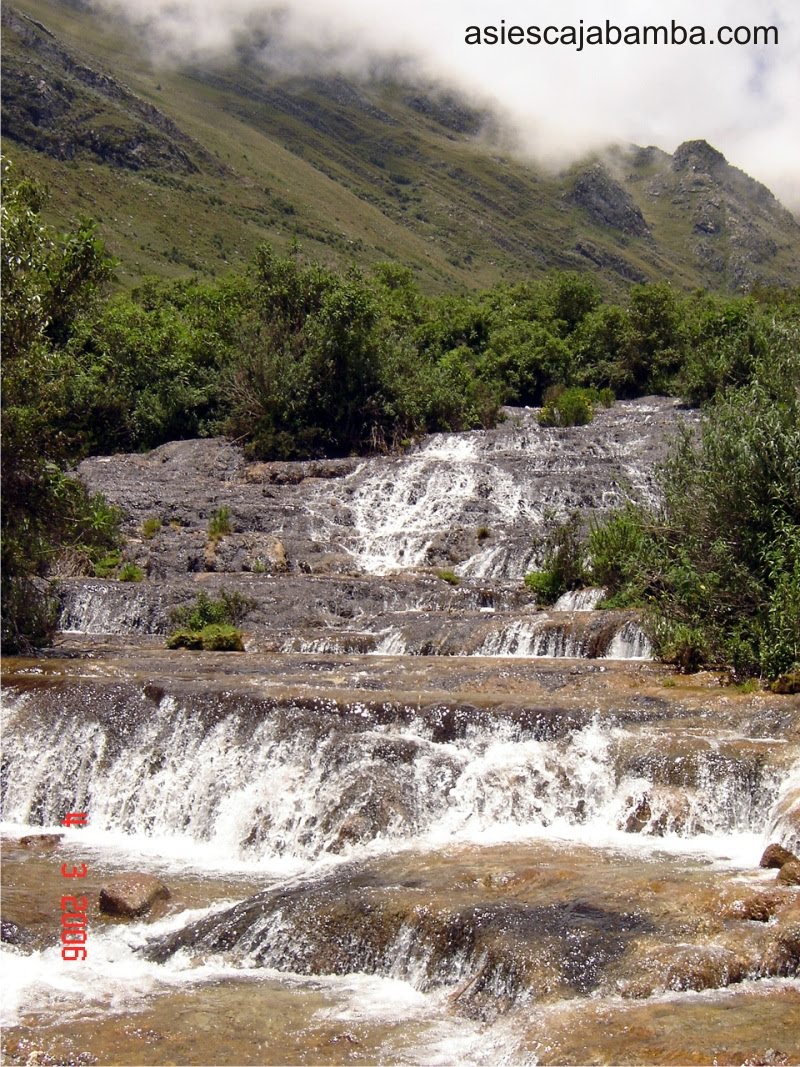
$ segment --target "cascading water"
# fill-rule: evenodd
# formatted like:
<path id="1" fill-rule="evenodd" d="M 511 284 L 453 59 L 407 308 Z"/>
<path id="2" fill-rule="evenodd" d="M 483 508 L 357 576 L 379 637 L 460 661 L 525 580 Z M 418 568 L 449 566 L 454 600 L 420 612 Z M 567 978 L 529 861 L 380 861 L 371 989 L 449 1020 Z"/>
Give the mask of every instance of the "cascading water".
<path id="1" fill-rule="evenodd" d="M 422 714 L 412 708 L 354 703 L 345 707 L 324 698 L 305 704 L 260 705 L 249 700 L 161 698 L 157 704 L 140 692 L 80 694 L 81 704 L 53 718 L 37 712 L 34 692 L 8 698 L 5 740 L 7 754 L 2 786 L 4 819 L 17 823 L 54 825 L 70 805 L 91 811 L 94 829 L 201 844 L 207 856 L 267 860 L 283 857 L 305 861 L 373 842 L 473 838 L 476 834 L 565 832 L 569 834 L 631 829 L 631 816 L 647 795 L 647 816 L 637 828 L 646 832 L 658 827 L 675 795 L 660 788 L 661 764 L 654 757 L 648 773 L 647 750 L 657 753 L 662 740 L 657 731 L 648 736 L 598 718 L 555 739 L 535 717 L 524 726 L 500 715 L 485 721 L 474 717 L 442 738 L 442 710 Z M 718 782 L 719 750 L 711 746 L 676 758 L 670 773 L 684 778 L 683 807 L 672 828 L 680 835 L 760 831 L 782 770 L 746 749 Z"/>
<path id="2" fill-rule="evenodd" d="M 539 427 L 535 411 L 514 412 L 493 432 L 433 436 L 403 457 L 247 466 L 239 450 L 211 441 L 174 443 L 150 455 L 86 461 L 82 475 L 125 508 L 144 583 L 65 579 L 60 593 L 67 656 L 13 665 L 6 693 L 1 793 L 16 946 L 0 948 L 18 994 L 3 1018 L 15 1026 L 8 1062 L 189 1062 L 196 1044 L 200 1063 L 550 1063 L 545 1039 L 524 1043 L 534 1021 L 586 1006 L 612 1020 L 600 1030 L 643 1037 L 631 1062 L 647 1059 L 663 996 L 671 1013 L 688 1011 L 683 993 L 742 983 L 741 1013 L 754 986 L 780 1063 L 788 1000 L 783 985 L 798 971 L 791 894 L 755 865 L 768 839 L 797 848 L 798 712 L 777 695 L 747 694 L 664 676 L 634 613 L 596 610 L 602 590 L 576 590 L 542 612 L 519 579 L 538 564 L 540 534 L 575 508 L 591 515 L 620 503 L 623 481 L 641 500 L 652 497 L 653 440 L 676 421 L 670 401 L 637 402 L 599 413 L 592 426 L 561 431 Z M 245 655 L 159 651 L 174 610 L 202 592 L 247 597 Z M 70 971 L 59 955 L 45 901 L 60 900 L 62 860 L 89 862 L 92 946 L 85 969 Z M 95 906 L 101 879 L 121 870 L 155 871 L 174 891 L 169 914 L 124 925 L 105 921 Z M 21 845 L 21 834 L 56 830 L 69 810 L 89 812 L 88 830 L 67 830 L 60 845 Z M 206 532 L 209 511 L 230 506 L 237 530 L 209 548 Z M 156 512 L 176 521 L 145 543 L 138 535 L 143 519 Z M 720 1055 L 719 1062 L 765 1062 L 764 1046 Z M 629 1027 L 621 1002 L 653 1014 Z M 191 484 L 194 470 L 215 471 L 212 482 Z M 31 1021 L 54 1042 L 40 1048 Z M 599 1059 L 584 1050 L 569 1062 Z"/>

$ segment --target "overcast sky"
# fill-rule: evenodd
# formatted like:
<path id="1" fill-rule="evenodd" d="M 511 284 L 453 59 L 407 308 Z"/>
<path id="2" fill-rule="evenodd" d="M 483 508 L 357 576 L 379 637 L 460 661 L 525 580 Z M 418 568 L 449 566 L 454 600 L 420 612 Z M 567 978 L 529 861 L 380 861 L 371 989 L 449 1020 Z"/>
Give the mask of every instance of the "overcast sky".
<path id="1" fill-rule="evenodd" d="M 766 183 L 789 206 L 800 209 L 800 4 L 795 0 L 773 0 L 767 3 L 739 0 L 706 0 L 702 6 L 687 0 L 556 0 L 488 2 L 469 0 L 285 0 L 279 5 L 263 0 L 137 0 L 135 6 L 121 0 L 95 0 L 148 24 L 154 55 L 162 61 L 218 57 L 257 22 L 269 19 L 273 44 L 266 61 L 279 59 L 291 69 L 340 70 L 351 75 L 367 74 L 376 60 L 409 57 L 407 70 L 494 102 L 513 125 L 523 150 L 541 161 L 561 163 L 610 142 L 652 143 L 671 152 L 683 140 L 705 138 L 725 153 L 730 161 Z M 466 46 L 463 33 L 468 25 L 497 25 L 502 18 L 507 25 L 592 24 L 609 20 L 621 26 L 677 22 L 689 27 L 701 24 L 714 36 L 719 26 L 776 25 L 780 31 L 778 46 L 694 46 L 592 47 L 580 52 L 565 46 Z"/>

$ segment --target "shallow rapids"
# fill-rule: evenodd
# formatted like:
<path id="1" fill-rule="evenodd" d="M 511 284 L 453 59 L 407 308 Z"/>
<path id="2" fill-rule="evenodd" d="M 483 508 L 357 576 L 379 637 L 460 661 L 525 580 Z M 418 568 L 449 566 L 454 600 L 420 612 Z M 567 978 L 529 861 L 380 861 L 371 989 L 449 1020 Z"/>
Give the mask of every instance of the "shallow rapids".
<path id="1" fill-rule="evenodd" d="M 703 1032 L 703 1062 L 732 1063 L 773 1050 L 792 1063 L 789 1020 L 797 1015 L 798 893 L 756 866 L 768 838 L 795 846 L 800 717 L 793 699 L 722 691 L 713 679 L 680 681 L 653 664 L 503 658 L 169 653 L 146 641 L 84 645 L 70 637 L 64 656 L 7 663 L 2 778 L 4 912 L 18 945 L 3 944 L 5 1061 L 77 1063 L 533 1064 L 583 1062 L 678 1061 L 682 1031 L 661 1024 L 665 1005 Z M 89 958 L 85 964 L 61 961 L 57 943 L 63 862 L 88 864 Z M 156 874 L 173 894 L 142 919 L 124 922 L 101 915 L 97 903 L 104 880 L 126 870 Z M 745 1038 L 729 1043 L 724 1024 L 726 1003 L 752 1020 Z M 588 1040 L 597 1012 L 620 1027 L 620 1039 Z M 89 827 L 64 829 L 59 824 L 66 810 L 88 810 Z M 18 844 L 31 831 L 64 834 L 55 845 Z"/>

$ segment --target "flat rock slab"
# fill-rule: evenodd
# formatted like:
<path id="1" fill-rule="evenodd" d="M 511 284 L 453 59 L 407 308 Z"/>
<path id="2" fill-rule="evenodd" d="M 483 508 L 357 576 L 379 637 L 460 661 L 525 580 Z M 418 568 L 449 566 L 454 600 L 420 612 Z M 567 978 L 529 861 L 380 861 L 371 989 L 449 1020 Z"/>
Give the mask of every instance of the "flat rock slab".
<path id="1" fill-rule="evenodd" d="M 168 888 L 156 877 L 143 874 L 132 874 L 115 878 L 106 883 L 100 890 L 99 903 L 100 910 L 107 914 L 128 918 L 133 918 L 146 914 L 158 900 L 168 900 L 171 894 Z"/>

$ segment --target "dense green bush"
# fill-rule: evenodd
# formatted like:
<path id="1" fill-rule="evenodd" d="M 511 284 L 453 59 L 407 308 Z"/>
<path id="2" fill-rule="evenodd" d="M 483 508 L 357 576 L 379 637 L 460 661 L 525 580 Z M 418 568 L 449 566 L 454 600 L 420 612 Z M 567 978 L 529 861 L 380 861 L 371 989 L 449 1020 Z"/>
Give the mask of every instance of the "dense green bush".
<path id="1" fill-rule="evenodd" d="M 2 331 L 3 355 L 2 426 L 2 647 L 8 651 L 30 648 L 48 641 L 56 617 L 46 578 L 61 552 L 68 551 L 87 568 L 116 545 L 118 538 L 118 515 L 63 472 L 74 455 L 70 400 L 73 367 L 66 351 L 83 313 L 95 303 L 99 287 L 109 276 L 111 266 L 90 223 L 82 223 L 66 235 L 58 235 L 40 221 L 43 192 L 36 183 L 20 179 L 4 164 L 2 214 Z"/>
<path id="2" fill-rule="evenodd" d="M 592 400 L 594 391 L 573 387 L 569 388 L 555 387 L 545 393 L 545 403 L 538 417 L 539 424 L 545 427 L 569 427 L 586 425 L 592 421 L 594 413 Z"/>
<path id="3" fill-rule="evenodd" d="M 170 615 L 170 623 L 181 630 L 200 631 L 210 625 L 226 625 L 235 626 L 241 623 L 248 613 L 255 605 L 255 601 L 235 591 L 231 593 L 222 589 L 219 598 L 212 598 L 204 591 L 200 592 L 193 603 L 182 606 L 173 610 Z"/>
<path id="4" fill-rule="evenodd" d="M 797 668 L 800 657 L 800 328 L 786 328 L 763 355 L 754 359 L 749 383 L 723 392 L 707 410 L 699 436 L 684 435 L 660 476 L 664 503 L 654 512 L 629 508 L 594 528 L 588 541 L 593 578 L 608 586 L 610 603 L 646 603 L 658 655 L 686 670 L 707 664 L 731 668 L 736 674 L 773 678 Z"/>
<path id="5" fill-rule="evenodd" d="M 232 626 L 220 624 L 210 624 L 200 630 L 182 629 L 175 631 L 167 637 L 166 645 L 167 649 L 178 649 L 183 648 L 192 650 L 215 651 L 244 651 L 244 645 L 241 632 Z"/>

